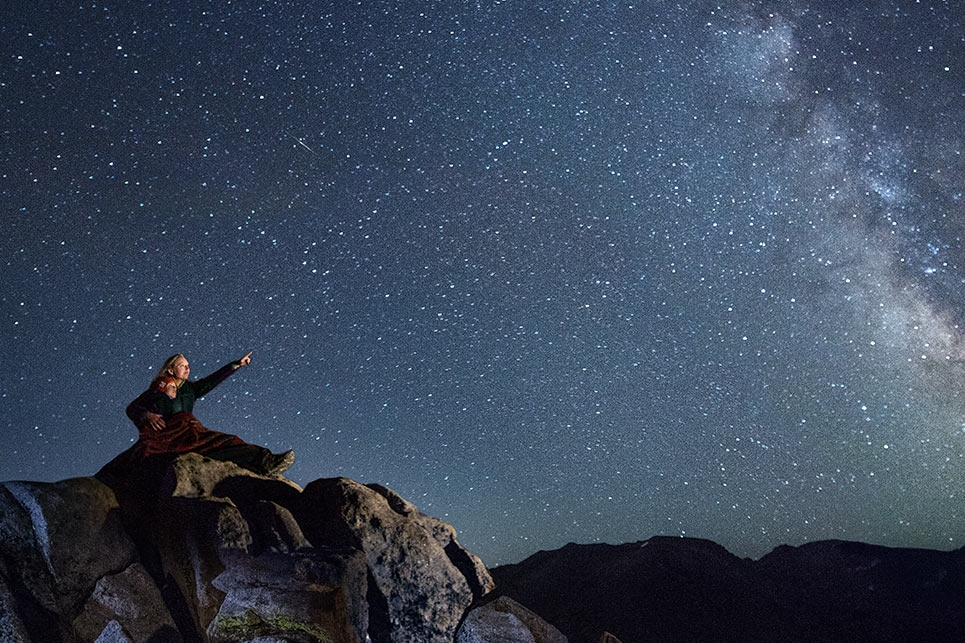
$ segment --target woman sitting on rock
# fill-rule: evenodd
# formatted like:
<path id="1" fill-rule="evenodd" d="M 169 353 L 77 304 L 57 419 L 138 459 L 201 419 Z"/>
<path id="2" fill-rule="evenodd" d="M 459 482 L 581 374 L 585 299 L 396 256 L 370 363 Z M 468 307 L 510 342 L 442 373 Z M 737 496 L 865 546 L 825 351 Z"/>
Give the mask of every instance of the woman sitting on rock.
<path id="1" fill-rule="evenodd" d="M 261 475 L 275 476 L 286 470 L 294 462 L 294 453 L 290 450 L 276 454 L 263 447 L 247 443 L 239 437 L 211 430 L 203 426 L 193 415 L 194 403 L 239 369 L 250 364 L 250 352 L 240 359 L 228 364 L 206 377 L 189 382 L 190 364 L 183 354 L 176 354 L 166 361 L 147 389 L 127 406 L 126 413 L 139 430 L 139 441 L 123 455 L 133 459 L 162 455 L 172 455 L 194 452 L 213 459 L 232 462 Z"/>

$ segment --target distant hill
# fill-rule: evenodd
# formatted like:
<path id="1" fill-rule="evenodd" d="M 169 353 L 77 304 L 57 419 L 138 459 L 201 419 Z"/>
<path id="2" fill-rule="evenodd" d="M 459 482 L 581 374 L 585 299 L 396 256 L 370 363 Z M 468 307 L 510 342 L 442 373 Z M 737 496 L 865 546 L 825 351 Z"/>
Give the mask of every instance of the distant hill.
<path id="1" fill-rule="evenodd" d="M 965 548 L 950 552 L 882 547 L 843 541 L 824 541 L 797 547 L 781 546 L 759 560 L 739 559 L 720 546 L 706 540 L 660 537 L 641 542 L 621 545 L 568 545 L 558 550 L 538 553 L 520 563 L 491 569 L 497 588 L 487 599 L 506 595 L 553 623 L 573 643 L 597 643 L 615 638 L 624 643 L 740 643 L 921 642 L 938 643 L 965 642 Z"/>

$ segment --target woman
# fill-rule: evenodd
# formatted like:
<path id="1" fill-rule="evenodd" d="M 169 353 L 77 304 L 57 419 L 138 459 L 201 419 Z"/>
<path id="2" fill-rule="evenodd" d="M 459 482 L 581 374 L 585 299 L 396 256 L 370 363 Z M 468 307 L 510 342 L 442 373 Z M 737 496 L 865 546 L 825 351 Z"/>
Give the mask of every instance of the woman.
<path id="1" fill-rule="evenodd" d="M 183 354 L 176 354 L 166 361 L 146 391 L 128 405 L 126 413 L 138 428 L 140 438 L 131 450 L 144 457 L 195 452 L 214 459 L 232 462 L 262 475 L 275 476 L 286 470 L 294 461 L 294 451 L 275 454 L 263 447 L 247 443 L 239 437 L 206 429 L 193 415 L 194 403 L 239 369 L 249 364 L 251 351 L 240 359 L 230 363 L 208 376 L 194 381 L 189 381 L 190 364 Z"/>

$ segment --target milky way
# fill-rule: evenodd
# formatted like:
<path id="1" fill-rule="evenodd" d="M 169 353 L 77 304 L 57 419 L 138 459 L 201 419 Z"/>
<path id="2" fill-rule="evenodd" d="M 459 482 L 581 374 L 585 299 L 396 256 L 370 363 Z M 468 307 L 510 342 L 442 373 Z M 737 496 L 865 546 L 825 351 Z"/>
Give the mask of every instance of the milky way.
<path id="1" fill-rule="evenodd" d="M 0 376 L 0 479 L 48 480 L 91 475 L 137 437 L 123 410 L 171 353 L 186 352 L 198 377 L 251 350 L 253 362 L 197 405 L 204 424 L 299 457 L 289 476 L 299 482 L 340 475 L 393 487 L 425 512 L 452 522 L 466 546 L 494 565 L 571 542 L 627 542 L 664 534 L 710 538 L 740 555 L 759 556 L 776 546 L 830 538 L 947 549 L 961 546 L 965 471 L 964 203 L 965 46 L 961 3 L 711 3 L 363 2 L 359 3 L 213 2 L 193 6 L 163 0 L 151 3 L 5 6 L 0 12 L 0 200 L 2 211 L 0 325 L 5 361 Z"/>

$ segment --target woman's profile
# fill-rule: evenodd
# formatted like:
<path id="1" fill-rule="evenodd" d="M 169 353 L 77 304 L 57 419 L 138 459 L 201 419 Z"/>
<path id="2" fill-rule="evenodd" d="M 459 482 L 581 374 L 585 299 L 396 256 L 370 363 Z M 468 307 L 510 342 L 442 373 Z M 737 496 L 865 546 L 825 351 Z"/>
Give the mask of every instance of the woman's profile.
<path id="1" fill-rule="evenodd" d="M 127 406 L 126 413 L 139 430 L 139 441 L 126 453 L 127 459 L 147 458 L 160 455 L 173 455 L 194 452 L 216 460 L 229 461 L 261 475 L 276 476 L 285 471 L 294 462 L 294 452 L 290 450 L 276 454 L 263 447 L 248 443 L 236 436 L 211 430 L 201 424 L 193 414 L 195 402 L 251 361 L 249 352 L 241 358 L 227 364 L 208 376 L 190 381 L 190 365 L 184 354 L 176 354 L 166 360 L 148 388 Z"/>

